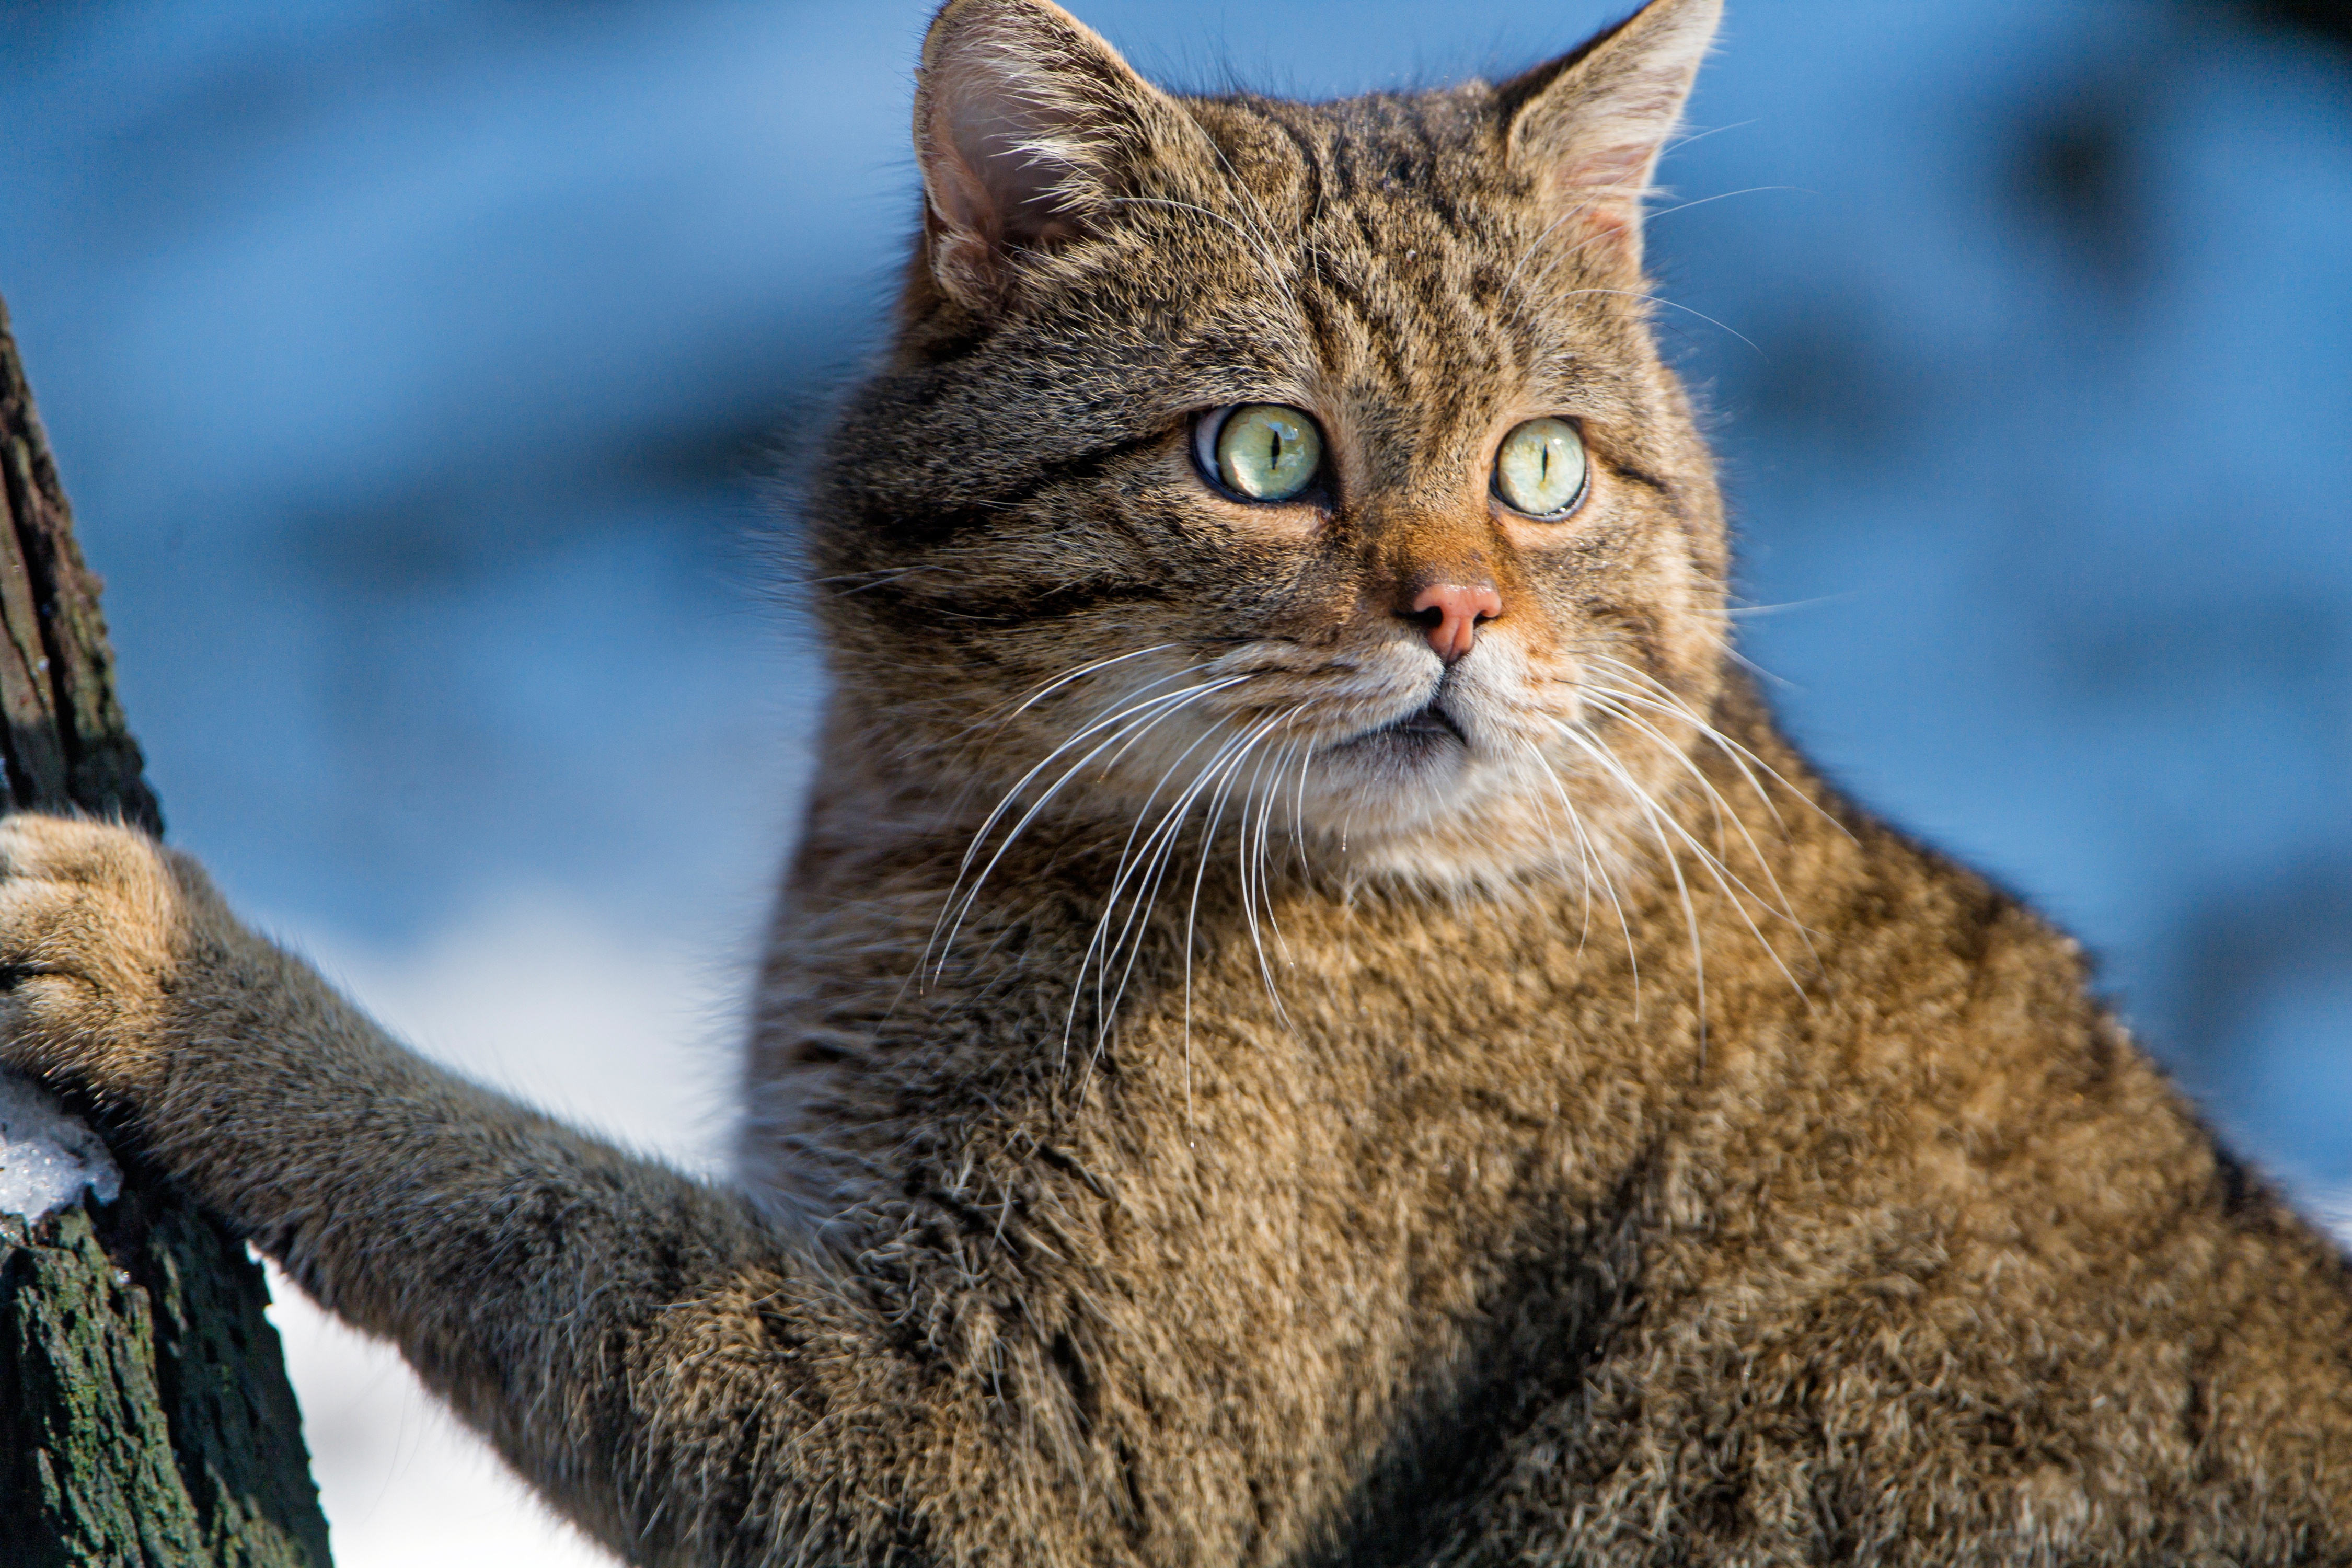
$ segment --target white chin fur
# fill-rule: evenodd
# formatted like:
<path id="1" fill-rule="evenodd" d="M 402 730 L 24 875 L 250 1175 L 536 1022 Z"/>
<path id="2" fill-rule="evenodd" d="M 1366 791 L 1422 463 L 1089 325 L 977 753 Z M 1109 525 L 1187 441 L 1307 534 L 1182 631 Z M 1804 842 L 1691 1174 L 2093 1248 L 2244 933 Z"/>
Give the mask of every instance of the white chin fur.
<path id="1" fill-rule="evenodd" d="M 1595 776 L 1560 729 L 1583 718 L 1578 683 L 1569 671 L 1531 672 L 1515 639 L 1495 636 L 1445 672 L 1424 647 L 1396 644 L 1339 665 L 1320 657 L 1302 669 L 1284 649 L 1245 648 L 1183 675 L 1162 674 L 1117 703 L 1091 697 L 1090 710 L 1151 717 L 1155 693 L 1223 681 L 1216 698 L 1172 710 L 1129 740 L 1092 743 L 1116 759 L 1096 778 L 1091 810 L 1135 817 L 1142 833 L 1176 804 L 1196 825 L 1215 816 L 1222 834 L 1243 829 L 1274 846 L 1290 844 L 1339 874 L 1400 878 L 1434 888 L 1492 887 L 1553 874 L 1579 881 L 1598 868 L 1612 876 L 1624 858 L 1610 847 L 1622 825 L 1613 788 Z M 1435 701 L 1445 721 L 1414 721 Z"/>
<path id="2" fill-rule="evenodd" d="M 1556 757 L 1547 765 L 1529 746 L 1507 760 L 1486 756 L 1474 743 L 1405 769 L 1333 762 L 1303 794 L 1300 826 L 1351 873 L 1392 877 L 1439 887 L 1486 886 L 1549 873 L 1578 879 L 1596 855 L 1612 863 L 1622 858 L 1603 849 L 1595 802 L 1577 800 L 1578 823 L 1571 824 L 1561 797 L 1570 770 Z"/>

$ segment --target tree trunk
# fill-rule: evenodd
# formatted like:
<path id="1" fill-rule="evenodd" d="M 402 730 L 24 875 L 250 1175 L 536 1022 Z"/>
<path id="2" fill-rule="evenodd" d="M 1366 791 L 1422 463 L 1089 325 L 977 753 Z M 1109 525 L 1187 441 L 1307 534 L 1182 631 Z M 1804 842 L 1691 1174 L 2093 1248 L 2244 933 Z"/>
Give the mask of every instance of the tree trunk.
<path id="1" fill-rule="evenodd" d="M 276 1332 L 263 1315 L 268 1299 L 262 1271 L 227 1232 L 126 1155 L 121 1197 L 107 1205 L 88 1197 L 34 1225 L 0 1215 L 0 1563 L 18 1568 L 329 1568 L 328 1539 Z M 161 832 L 161 816 L 117 699 L 96 580 L 83 566 L 70 517 L 0 302 L 0 470 L 6 509 L 0 531 L 0 749 L 9 805 L 117 817 Z"/>

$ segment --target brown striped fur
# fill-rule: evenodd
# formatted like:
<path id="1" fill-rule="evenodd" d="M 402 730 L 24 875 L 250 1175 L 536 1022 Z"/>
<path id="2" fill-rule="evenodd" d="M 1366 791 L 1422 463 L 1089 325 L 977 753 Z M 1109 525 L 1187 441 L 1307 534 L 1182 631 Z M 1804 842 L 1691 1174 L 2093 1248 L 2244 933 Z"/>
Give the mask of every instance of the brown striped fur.
<path id="1" fill-rule="evenodd" d="M 194 864 L 119 827 L 21 816 L 0 826 L 7 1058 L 118 1114 L 160 1162 L 351 1321 L 387 1338 L 558 1507 L 632 1563 L 1178 1564 L 2352 1563 L 2352 1298 L 2338 1254 L 2230 1159 L 2090 994 L 2078 949 L 2012 900 L 1849 806 L 1782 740 L 1728 659 L 1724 525 L 1708 456 L 1649 331 L 1638 202 L 1715 23 L 1715 0 L 1659 0 L 1580 51 L 1510 83 L 1324 104 L 1162 95 L 1045 0 L 951 0 L 927 42 L 915 129 L 929 198 L 890 353 L 841 412 L 804 507 L 834 691 L 809 826 L 780 900 L 744 1073 L 740 1188 L 698 1184 L 430 1067 L 225 910 Z M 1311 410 L 1329 444 L 1328 479 L 1295 504 L 1230 500 L 1194 464 L 1200 411 L 1262 400 Z M 1502 433 L 1547 414 L 1580 423 L 1594 488 L 1565 522 L 1512 514 L 1486 486 Z M 1449 667 L 1412 616 L 1430 584 L 1486 584 L 1503 607 Z"/>

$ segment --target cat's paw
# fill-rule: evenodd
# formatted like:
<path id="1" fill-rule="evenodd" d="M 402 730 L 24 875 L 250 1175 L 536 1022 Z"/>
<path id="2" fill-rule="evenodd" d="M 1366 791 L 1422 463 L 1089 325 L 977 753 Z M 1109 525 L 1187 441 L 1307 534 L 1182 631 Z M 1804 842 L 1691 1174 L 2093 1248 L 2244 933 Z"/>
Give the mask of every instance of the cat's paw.
<path id="1" fill-rule="evenodd" d="M 163 1047 L 165 1013 L 188 950 L 192 910 L 216 902 L 198 868 L 137 830 L 91 821 L 21 813 L 0 818 L 0 1065 L 89 1090 L 103 1098 L 135 1096 Z"/>

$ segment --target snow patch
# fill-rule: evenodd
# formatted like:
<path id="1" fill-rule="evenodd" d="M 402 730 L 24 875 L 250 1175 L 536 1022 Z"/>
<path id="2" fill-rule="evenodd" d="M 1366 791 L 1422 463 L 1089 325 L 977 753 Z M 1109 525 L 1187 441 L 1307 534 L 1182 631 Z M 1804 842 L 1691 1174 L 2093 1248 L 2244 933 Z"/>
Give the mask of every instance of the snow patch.
<path id="1" fill-rule="evenodd" d="M 2301 1194 L 2303 1212 L 2348 1253 L 2352 1253 L 2352 1187 L 2334 1187 L 2308 1191 Z"/>
<path id="2" fill-rule="evenodd" d="M 0 1075 L 0 1211 L 22 1215 L 32 1224 L 77 1201 L 85 1190 L 94 1193 L 101 1203 L 110 1203 L 120 1194 L 120 1170 L 97 1133 L 66 1111 L 54 1098 L 30 1082 Z"/>

